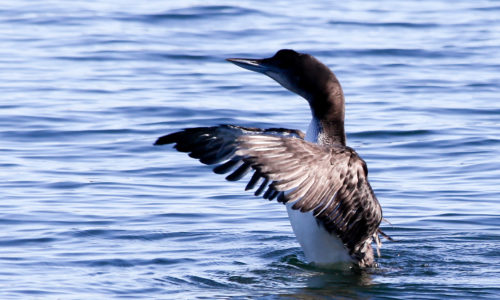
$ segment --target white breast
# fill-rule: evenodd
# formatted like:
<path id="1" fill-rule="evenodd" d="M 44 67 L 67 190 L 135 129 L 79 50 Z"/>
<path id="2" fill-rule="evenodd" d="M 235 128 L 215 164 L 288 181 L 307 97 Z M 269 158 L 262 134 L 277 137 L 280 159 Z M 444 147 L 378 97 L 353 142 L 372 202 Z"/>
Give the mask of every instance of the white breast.
<path id="1" fill-rule="evenodd" d="M 286 206 L 291 225 L 299 243 L 301 246 L 307 260 L 320 265 L 333 264 L 353 261 L 348 252 L 339 238 L 327 232 L 322 225 L 318 223 L 311 212 L 303 213 L 297 210 L 292 209 L 293 203 L 288 203 Z M 306 134 L 305 140 L 313 143 L 317 143 L 318 137 L 320 130 L 318 119 L 313 118 L 310 124 Z"/>

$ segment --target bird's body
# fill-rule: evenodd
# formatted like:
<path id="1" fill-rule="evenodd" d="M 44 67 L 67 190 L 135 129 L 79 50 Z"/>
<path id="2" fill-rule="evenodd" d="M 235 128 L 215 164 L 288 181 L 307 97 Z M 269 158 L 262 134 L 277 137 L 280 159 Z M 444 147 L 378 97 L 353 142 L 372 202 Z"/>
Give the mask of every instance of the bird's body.
<path id="1" fill-rule="evenodd" d="M 312 113 L 312 120 L 305 136 L 301 131 L 278 128 L 265 129 L 240 127 L 235 125 L 224 125 L 209 127 L 190 128 L 161 137 L 157 140 L 156 145 L 175 143 L 176 150 L 184 152 L 206 164 L 218 164 L 214 169 L 215 174 L 231 173 L 225 178 L 230 181 L 239 180 L 250 171 L 254 172 L 245 189 L 257 188 L 255 194 L 270 200 L 276 199 L 286 205 L 292 228 L 303 250 L 307 260 L 322 265 L 342 263 L 353 263 L 362 267 L 374 266 L 374 258 L 371 244 L 374 238 L 378 243 L 379 225 L 382 219 L 382 210 L 367 180 L 368 171 L 365 163 L 352 148 L 346 146 L 344 127 L 344 98 L 342 89 L 336 77 L 327 67 L 310 55 L 298 53 L 292 50 L 280 50 L 273 57 L 265 59 L 227 59 L 237 65 L 250 70 L 265 74 L 279 82 L 283 86 L 305 98 L 309 102 Z"/>
<path id="2" fill-rule="evenodd" d="M 293 203 L 286 204 L 287 212 L 291 226 L 307 260 L 322 265 L 328 265 L 353 261 L 343 244 L 341 239 L 330 233 L 317 221 L 312 212 L 303 212 L 293 209 Z M 303 140 L 316 144 L 318 144 L 318 137 L 320 130 L 318 120 L 313 117 Z"/>

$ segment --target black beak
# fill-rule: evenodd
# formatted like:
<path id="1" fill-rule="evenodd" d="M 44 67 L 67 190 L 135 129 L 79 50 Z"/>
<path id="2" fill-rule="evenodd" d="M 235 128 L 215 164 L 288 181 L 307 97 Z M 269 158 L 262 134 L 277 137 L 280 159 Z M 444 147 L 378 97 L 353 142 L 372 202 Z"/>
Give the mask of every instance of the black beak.
<path id="1" fill-rule="evenodd" d="M 271 69 L 272 66 L 267 62 L 266 63 L 266 59 L 255 59 L 235 58 L 228 58 L 227 61 L 231 62 L 240 67 L 253 71 L 264 74 Z"/>

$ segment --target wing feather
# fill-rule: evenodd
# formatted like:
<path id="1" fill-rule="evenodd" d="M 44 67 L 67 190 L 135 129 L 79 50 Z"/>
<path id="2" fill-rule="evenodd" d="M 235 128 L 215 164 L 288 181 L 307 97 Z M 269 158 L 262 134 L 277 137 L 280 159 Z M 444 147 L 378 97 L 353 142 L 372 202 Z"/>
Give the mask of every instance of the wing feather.
<path id="1" fill-rule="evenodd" d="M 330 232 L 338 236 L 353 256 L 360 256 L 361 251 L 377 232 L 382 218 L 381 208 L 368 182 L 366 164 L 353 149 L 340 145 L 325 147 L 307 142 L 303 140 L 304 135 L 301 131 L 278 128 L 267 129 L 249 128 L 230 125 L 192 128 L 166 135 L 156 141 L 155 145 L 172 144 L 179 152 L 188 152 L 191 157 L 199 159 L 202 163 L 212 165 L 217 164 L 213 171 L 219 174 L 231 173 L 225 178 L 230 181 L 240 180 L 253 169 L 254 173 L 245 188 L 247 190 L 258 187 L 254 194 L 270 200 L 277 199 L 281 203 L 293 202 L 293 208 L 305 212 L 312 211 L 316 219 Z"/>

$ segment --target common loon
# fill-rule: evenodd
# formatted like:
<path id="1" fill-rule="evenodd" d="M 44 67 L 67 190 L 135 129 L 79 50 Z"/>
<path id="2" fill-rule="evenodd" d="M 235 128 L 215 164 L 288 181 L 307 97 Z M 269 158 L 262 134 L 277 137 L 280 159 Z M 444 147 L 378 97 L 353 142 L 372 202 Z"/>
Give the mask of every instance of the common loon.
<path id="1" fill-rule="evenodd" d="M 270 58 L 258 59 L 230 58 L 226 60 L 243 68 L 267 75 L 289 90 L 308 100 L 312 114 L 312 119 L 306 134 L 298 130 L 279 128 L 262 129 L 228 125 L 184 129 L 158 138 L 154 145 L 175 144 L 175 149 L 181 152 L 188 152 L 190 157 L 196 158 L 208 165 L 217 164 L 213 171 L 218 174 L 231 173 L 225 178 L 230 181 L 237 181 L 252 170 L 253 174 L 245 190 L 258 186 L 255 195 L 286 204 L 290 222 L 307 260 L 318 265 L 345 263 L 365 267 L 375 266 L 372 242 L 377 242 L 377 252 L 380 245 L 379 234 L 386 236 L 379 228 L 382 218 L 381 207 L 367 179 L 368 173 L 366 164 L 353 149 L 347 146 L 344 125 L 345 100 L 340 83 L 330 69 L 311 55 L 283 48 Z"/>

